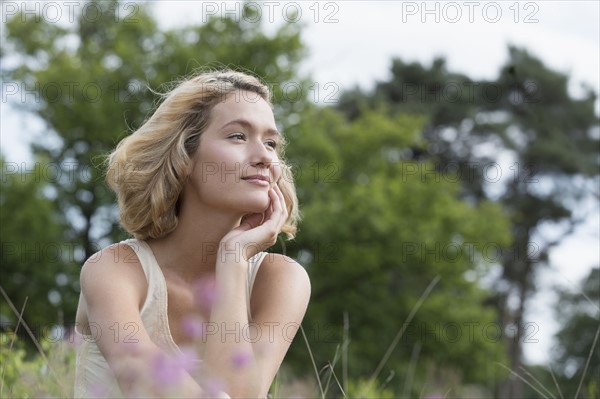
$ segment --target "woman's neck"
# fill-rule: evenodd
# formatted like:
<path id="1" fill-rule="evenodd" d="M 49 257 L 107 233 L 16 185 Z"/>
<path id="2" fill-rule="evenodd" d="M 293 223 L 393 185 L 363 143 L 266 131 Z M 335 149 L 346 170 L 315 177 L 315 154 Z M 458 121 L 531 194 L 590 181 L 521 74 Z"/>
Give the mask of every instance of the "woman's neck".
<path id="1" fill-rule="evenodd" d="M 188 281 L 193 281 L 210 274 L 214 274 L 217 257 L 221 239 L 234 228 L 238 226 L 242 216 L 214 209 L 205 209 L 181 207 L 177 227 L 170 233 L 164 237 L 148 240 L 161 269 L 178 275 Z"/>

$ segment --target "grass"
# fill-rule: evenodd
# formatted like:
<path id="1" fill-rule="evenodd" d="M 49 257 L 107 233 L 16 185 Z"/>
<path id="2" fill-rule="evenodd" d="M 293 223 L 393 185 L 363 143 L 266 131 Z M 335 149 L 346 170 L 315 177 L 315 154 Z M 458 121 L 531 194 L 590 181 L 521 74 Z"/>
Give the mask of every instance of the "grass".
<path id="1" fill-rule="evenodd" d="M 531 373 L 527 369 L 520 367 L 523 375 L 518 373 L 504 365 L 500 363 L 496 363 L 501 367 L 507 370 L 514 376 L 519 379 L 536 392 L 544 399 L 565 399 L 552 368 L 549 368 L 549 372 L 552 378 L 556 392 L 551 391 Z M 583 371 L 573 398 L 578 399 L 583 392 L 584 381 L 587 374 L 590 362 L 597 346 L 600 333 L 600 325 L 597 330 L 584 367 Z M 589 393 L 588 397 L 599 397 L 597 393 Z"/>
<path id="2" fill-rule="evenodd" d="M 279 372 L 271 388 L 270 396 L 274 398 L 285 397 L 312 397 L 324 399 L 335 397 L 352 398 L 386 398 L 409 397 L 413 389 L 416 368 L 420 353 L 420 346 L 416 345 L 413 350 L 404 379 L 402 392 L 395 392 L 387 386 L 396 376 L 393 371 L 380 383 L 380 375 L 412 320 L 440 280 L 439 276 L 432 280 L 412 309 L 369 378 L 365 379 L 349 379 L 348 374 L 349 329 L 350 325 L 348 314 L 344 314 L 343 340 L 336 348 L 334 359 L 319 369 L 317 365 L 307 336 L 302 326 L 300 331 L 309 355 L 314 375 L 313 380 L 293 377 L 286 379 L 284 371 Z M 22 318 L 27 302 L 18 310 L 0 285 L 0 292 L 17 318 L 16 328 L 9 334 L 2 334 L 1 339 L 2 351 L 0 355 L 0 397 L 20 397 L 24 398 L 43 397 L 71 397 L 74 379 L 75 359 L 75 346 L 65 341 L 56 343 L 37 340 L 26 322 Z M 546 386 L 531 372 L 523 368 L 516 372 L 501 363 L 497 363 L 498 367 L 506 370 L 533 390 L 542 399 L 565 399 L 563 392 L 552 369 L 549 372 L 553 382 L 551 386 Z M 597 331 L 573 399 L 583 398 L 586 388 L 584 384 L 592 357 L 598 345 L 600 326 Z M 24 329 L 34 343 L 38 352 L 37 356 L 28 356 L 22 344 L 16 338 L 20 328 Z M 446 388 L 443 395 L 426 396 L 426 391 L 434 388 L 425 384 L 420 388 L 419 399 L 468 396 L 464 392 L 456 392 Z M 587 386 L 587 397 L 598 397 L 593 384 Z M 335 371 L 341 367 L 341 376 Z"/>
<path id="3" fill-rule="evenodd" d="M 53 397 L 72 397 L 75 365 L 75 350 L 66 340 L 56 343 L 46 340 L 38 341 L 29 327 L 22 318 L 27 300 L 19 313 L 0 285 L 0 292 L 18 318 L 17 324 L 12 334 L 0 333 L 1 348 L 0 357 L 1 368 L 0 373 L 0 398 L 18 397 L 22 398 Z M 23 344 L 17 340 L 17 334 L 21 325 L 35 344 L 39 355 L 32 357 L 28 355 Z"/>

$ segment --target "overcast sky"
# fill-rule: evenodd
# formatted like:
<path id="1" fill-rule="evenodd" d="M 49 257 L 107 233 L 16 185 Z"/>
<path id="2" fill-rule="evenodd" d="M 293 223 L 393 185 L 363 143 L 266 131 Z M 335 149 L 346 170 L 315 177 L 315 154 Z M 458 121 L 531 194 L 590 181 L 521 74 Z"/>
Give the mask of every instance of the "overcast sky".
<path id="1" fill-rule="evenodd" d="M 287 19 L 304 25 L 303 38 L 310 52 L 303 62 L 302 71 L 308 74 L 321 89 L 319 100 L 323 101 L 328 94 L 336 97 L 340 90 L 358 85 L 364 88 L 371 88 L 376 80 L 386 80 L 392 57 L 400 57 L 406 61 L 417 61 L 429 64 L 436 55 L 445 57 L 450 70 L 464 73 L 475 79 L 493 79 L 507 58 L 507 44 L 512 44 L 524 47 L 544 61 L 548 66 L 571 75 L 571 91 L 575 96 L 581 93 L 582 82 L 600 92 L 600 9 L 598 1 L 459 1 L 453 2 L 423 1 L 324 1 L 286 2 L 273 1 L 253 4 L 260 13 L 260 18 L 267 31 L 272 32 Z M 538 279 L 541 290 L 530 305 L 529 320 L 540 325 L 536 337 L 540 342 L 523 345 L 527 359 L 533 362 L 547 360 L 551 347 L 551 338 L 558 326 L 552 321 L 553 285 L 573 287 L 600 261 L 598 204 L 594 201 L 588 205 L 593 211 L 588 222 L 551 254 L 552 269 L 541 274 Z M 236 3 L 185 1 L 154 1 L 154 11 L 163 29 L 201 22 L 212 15 L 223 16 L 237 9 Z M 13 111 L 2 99 L 1 138 L 2 152 L 9 161 L 18 162 L 29 159 L 27 145 L 32 134 L 42 129 L 42 123 Z M 133 11 L 132 2 L 124 2 L 123 16 Z M 5 13 L 7 4 L 19 6 L 22 2 L 5 1 L 2 6 Z M 301 10 L 294 19 L 293 10 Z"/>
<path id="2" fill-rule="evenodd" d="M 575 81 L 584 81 L 593 86 L 598 87 L 599 37 L 599 1 L 538 1 L 534 2 L 498 1 L 452 1 L 448 2 L 430 1 L 332 1 L 278 2 L 266 2 L 260 7 L 262 23 L 270 30 L 286 19 L 300 23 L 306 28 L 302 34 L 311 52 L 303 65 L 317 82 L 334 82 L 344 88 L 357 84 L 369 88 L 374 81 L 385 79 L 392 56 L 428 63 L 436 56 L 446 56 L 450 69 L 463 72 L 476 79 L 491 78 L 497 73 L 498 67 L 507 57 L 506 44 L 513 43 L 528 48 L 552 67 L 571 73 Z M 225 15 L 236 8 L 235 3 L 174 1 L 157 3 L 156 13 L 164 27 L 173 27 L 201 21 L 211 15 Z M 292 12 L 299 8 L 301 15 L 293 20 Z"/>

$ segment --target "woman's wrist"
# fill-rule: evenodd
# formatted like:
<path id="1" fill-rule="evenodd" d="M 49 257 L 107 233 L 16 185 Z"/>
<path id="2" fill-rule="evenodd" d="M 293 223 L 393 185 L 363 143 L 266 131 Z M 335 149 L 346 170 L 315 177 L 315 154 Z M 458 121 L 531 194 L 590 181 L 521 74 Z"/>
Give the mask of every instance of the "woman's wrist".
<path id="1" fill-rule="evenodd" d="M 216 262 L 216 268 L 226 267 L 230 269 L 233 268 L 238 268 L 243 270 L 247 270 L 249 262 L 244 252 L 238 248 L 234 250 L 227 250 L 223 245 L 217 253 Z"/>
<path id="2" fill-rule="evenodd" d="M 252 242 L 244 244 L 240 242 L 221 242 L 217 252 L 217 262 L 226 263 L 246 263 L 254 256 L 272 245 L 268 243 L 260 243 Z"/>

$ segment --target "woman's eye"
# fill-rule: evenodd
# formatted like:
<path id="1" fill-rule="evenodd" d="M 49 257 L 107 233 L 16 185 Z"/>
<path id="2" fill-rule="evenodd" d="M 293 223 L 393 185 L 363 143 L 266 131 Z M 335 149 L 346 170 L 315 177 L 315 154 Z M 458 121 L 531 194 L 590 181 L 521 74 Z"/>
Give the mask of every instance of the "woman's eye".
<path id="1" fill-rule="evenodd" d="M 270 147 L 274 149 L 276 149 L 278 144 L 276 141 L 270 140 L 265 143 Z"/>
<path id="2" fill-rule="evenodd" d="M 241 133 L 237 133 L 230 135 L 229 138 L 232 138 L 238 140 L 245 140 L 245 135 Z"/>

